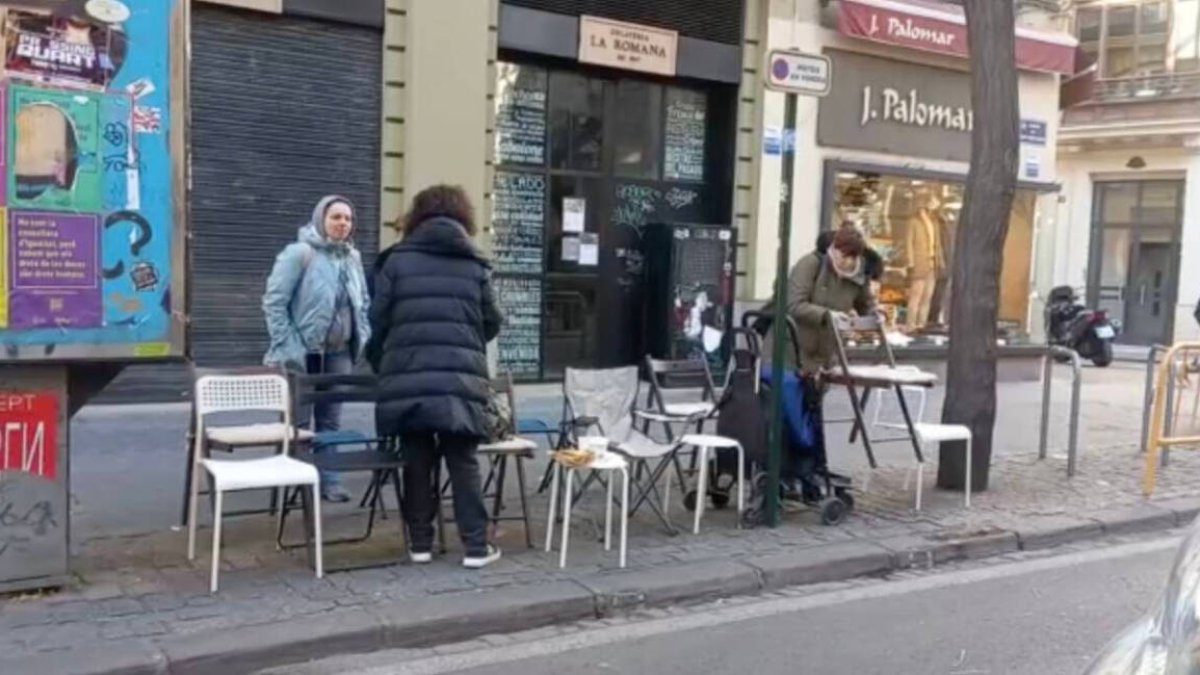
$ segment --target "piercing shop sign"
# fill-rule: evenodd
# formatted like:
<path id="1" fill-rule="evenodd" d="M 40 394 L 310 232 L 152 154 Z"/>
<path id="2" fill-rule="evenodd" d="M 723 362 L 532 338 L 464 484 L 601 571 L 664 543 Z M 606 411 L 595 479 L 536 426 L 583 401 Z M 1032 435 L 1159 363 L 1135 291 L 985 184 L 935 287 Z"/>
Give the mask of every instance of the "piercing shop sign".
<path id="1" fill-rule="evenodd" d="M 65 0 L 53 3 L 0 0 L 0 55 L 5 61 L 0 73 L 0 362 L 87 359 L 122 360 L 184 356 L 183 296 L 183 158 L 171 149 L 178 146 L 177 109 L 183 105 L 178 81 L 181 65 L 185 9 L 183 0 Z"/>

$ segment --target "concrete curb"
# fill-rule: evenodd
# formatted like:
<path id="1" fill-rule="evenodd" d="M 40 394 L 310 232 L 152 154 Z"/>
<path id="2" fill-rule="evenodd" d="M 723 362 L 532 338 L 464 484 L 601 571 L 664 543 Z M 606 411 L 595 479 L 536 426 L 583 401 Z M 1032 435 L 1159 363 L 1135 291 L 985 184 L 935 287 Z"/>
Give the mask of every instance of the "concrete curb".
<path id="1" fill-rule="evenodd" d="M 787 554 L 681 564 L 650 569 L 600 574 L 573 581 L 558 581 L 526 587 L 485 590 L 392 602 L 364 609 L 342 610 L 282 623 L 160 638 L 112 641 L 102 650 L 66 651 L 10 660 L 0 659 L 0 673 L 54 673 L 58 675 L 196 675 L 219 672 L 223 675 L 247 675 L 264 668 L 299 663 L 311 659 L 391 648 L 420 648 L 474 639 L 486 635 L 529 630 L 559 623 L 616 615 L 638 608 L 687 603 L 774 590 L 790 586 L 837 581 L 866 576 L 879 576 L 914 567 L 929 567 L 955 560 L 986 558 L 1022 550 L 1036 550 L 1099 537 L 1161 531 L 1187 525 L 1200 514 L 1200 496 L 1120 508 L 1082 517 L 1054 516 L 1027 520 L 1017 531 L 985 531 L 945 537 L 902 537 L 878 542 L 854 541 L 806 548 Z"/>

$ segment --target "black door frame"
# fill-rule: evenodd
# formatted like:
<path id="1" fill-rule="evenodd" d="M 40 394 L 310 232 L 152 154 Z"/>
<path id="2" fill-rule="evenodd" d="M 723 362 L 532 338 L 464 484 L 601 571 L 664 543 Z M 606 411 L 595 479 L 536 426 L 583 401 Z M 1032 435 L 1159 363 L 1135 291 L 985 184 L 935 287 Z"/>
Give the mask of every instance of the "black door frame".
<path id="1" fill-rule="evenodd" d="M 1178 301 L 1181 252 L 1181 242 L 1186 184 L 1184 179 L 1168 179 L 1128 180 L 1116 178 L 1102 180 L 1094 179 L 1092 185 L 1092 202 L 1087 273 L 1087 285 L 1086 300 L 1089 307 L 1098 307 L 1100 300 L 1100 284 L 1103 261 L 1103 234 L 1110 229 L 1128 229 L 1130 233 L 1128 270 L 1121 294 L 1123 321 L 1129 313 L 1129 282 L 1136 277 L 1140 266 L 1140 247 L 1142 235 L 1145 230 L 1169 230 L 1171 234 L 1170 243 L 1171 257 L 1164 301 L 1168 309 L 1163 331 L 1153 342 L 1170 343 L 1174 334 L 1176 309 Z M 1176 190 L 1175 221 L 1173 225 L 1163 226 L 1158 224 L 1144 225 L 1141 214 L 1146 185 L 1172 185 Z M 1109 226 L 1103 219 L 1104 185 L 1134 184 L 1138 190 L 1133 223 Z M 1127 344 L 1122 338 L 1129 333 L 1124 329 L 1118 337 L 1118 343 Z"/>

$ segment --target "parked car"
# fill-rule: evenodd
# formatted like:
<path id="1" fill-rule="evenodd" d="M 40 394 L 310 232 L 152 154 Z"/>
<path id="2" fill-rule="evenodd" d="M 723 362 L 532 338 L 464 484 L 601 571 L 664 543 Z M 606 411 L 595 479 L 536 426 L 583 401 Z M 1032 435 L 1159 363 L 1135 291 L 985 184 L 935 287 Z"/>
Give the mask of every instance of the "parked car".
<path id="1" fill-rule="evenodd" d="M 1180 547 L 1165 590 L 1158 600 L 1145 615 L 1116 637 L 1091 664 L 1084 675 L 1189 675 L 1200 673 L 1200 519 L 1196 519 Z"/>

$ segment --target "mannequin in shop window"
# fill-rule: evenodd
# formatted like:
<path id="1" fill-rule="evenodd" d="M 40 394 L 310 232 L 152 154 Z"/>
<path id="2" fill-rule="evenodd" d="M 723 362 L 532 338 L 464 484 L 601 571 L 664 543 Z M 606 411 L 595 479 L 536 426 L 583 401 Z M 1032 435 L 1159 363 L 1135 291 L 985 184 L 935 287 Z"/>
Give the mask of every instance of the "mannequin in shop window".
<path id="1" fill-rule="evenodd" d="M 918 207 L 908 221 L 905 246 L 908 277 L 908 300 L 907 327 L 910 332 L 918 332 L 924 329 L 929 322 L 933 298 L 939 278 L 946 268 L 944 245 L 942 237 L 941 199 L 934 191 L 918 193 L 916 203 Z"/>

